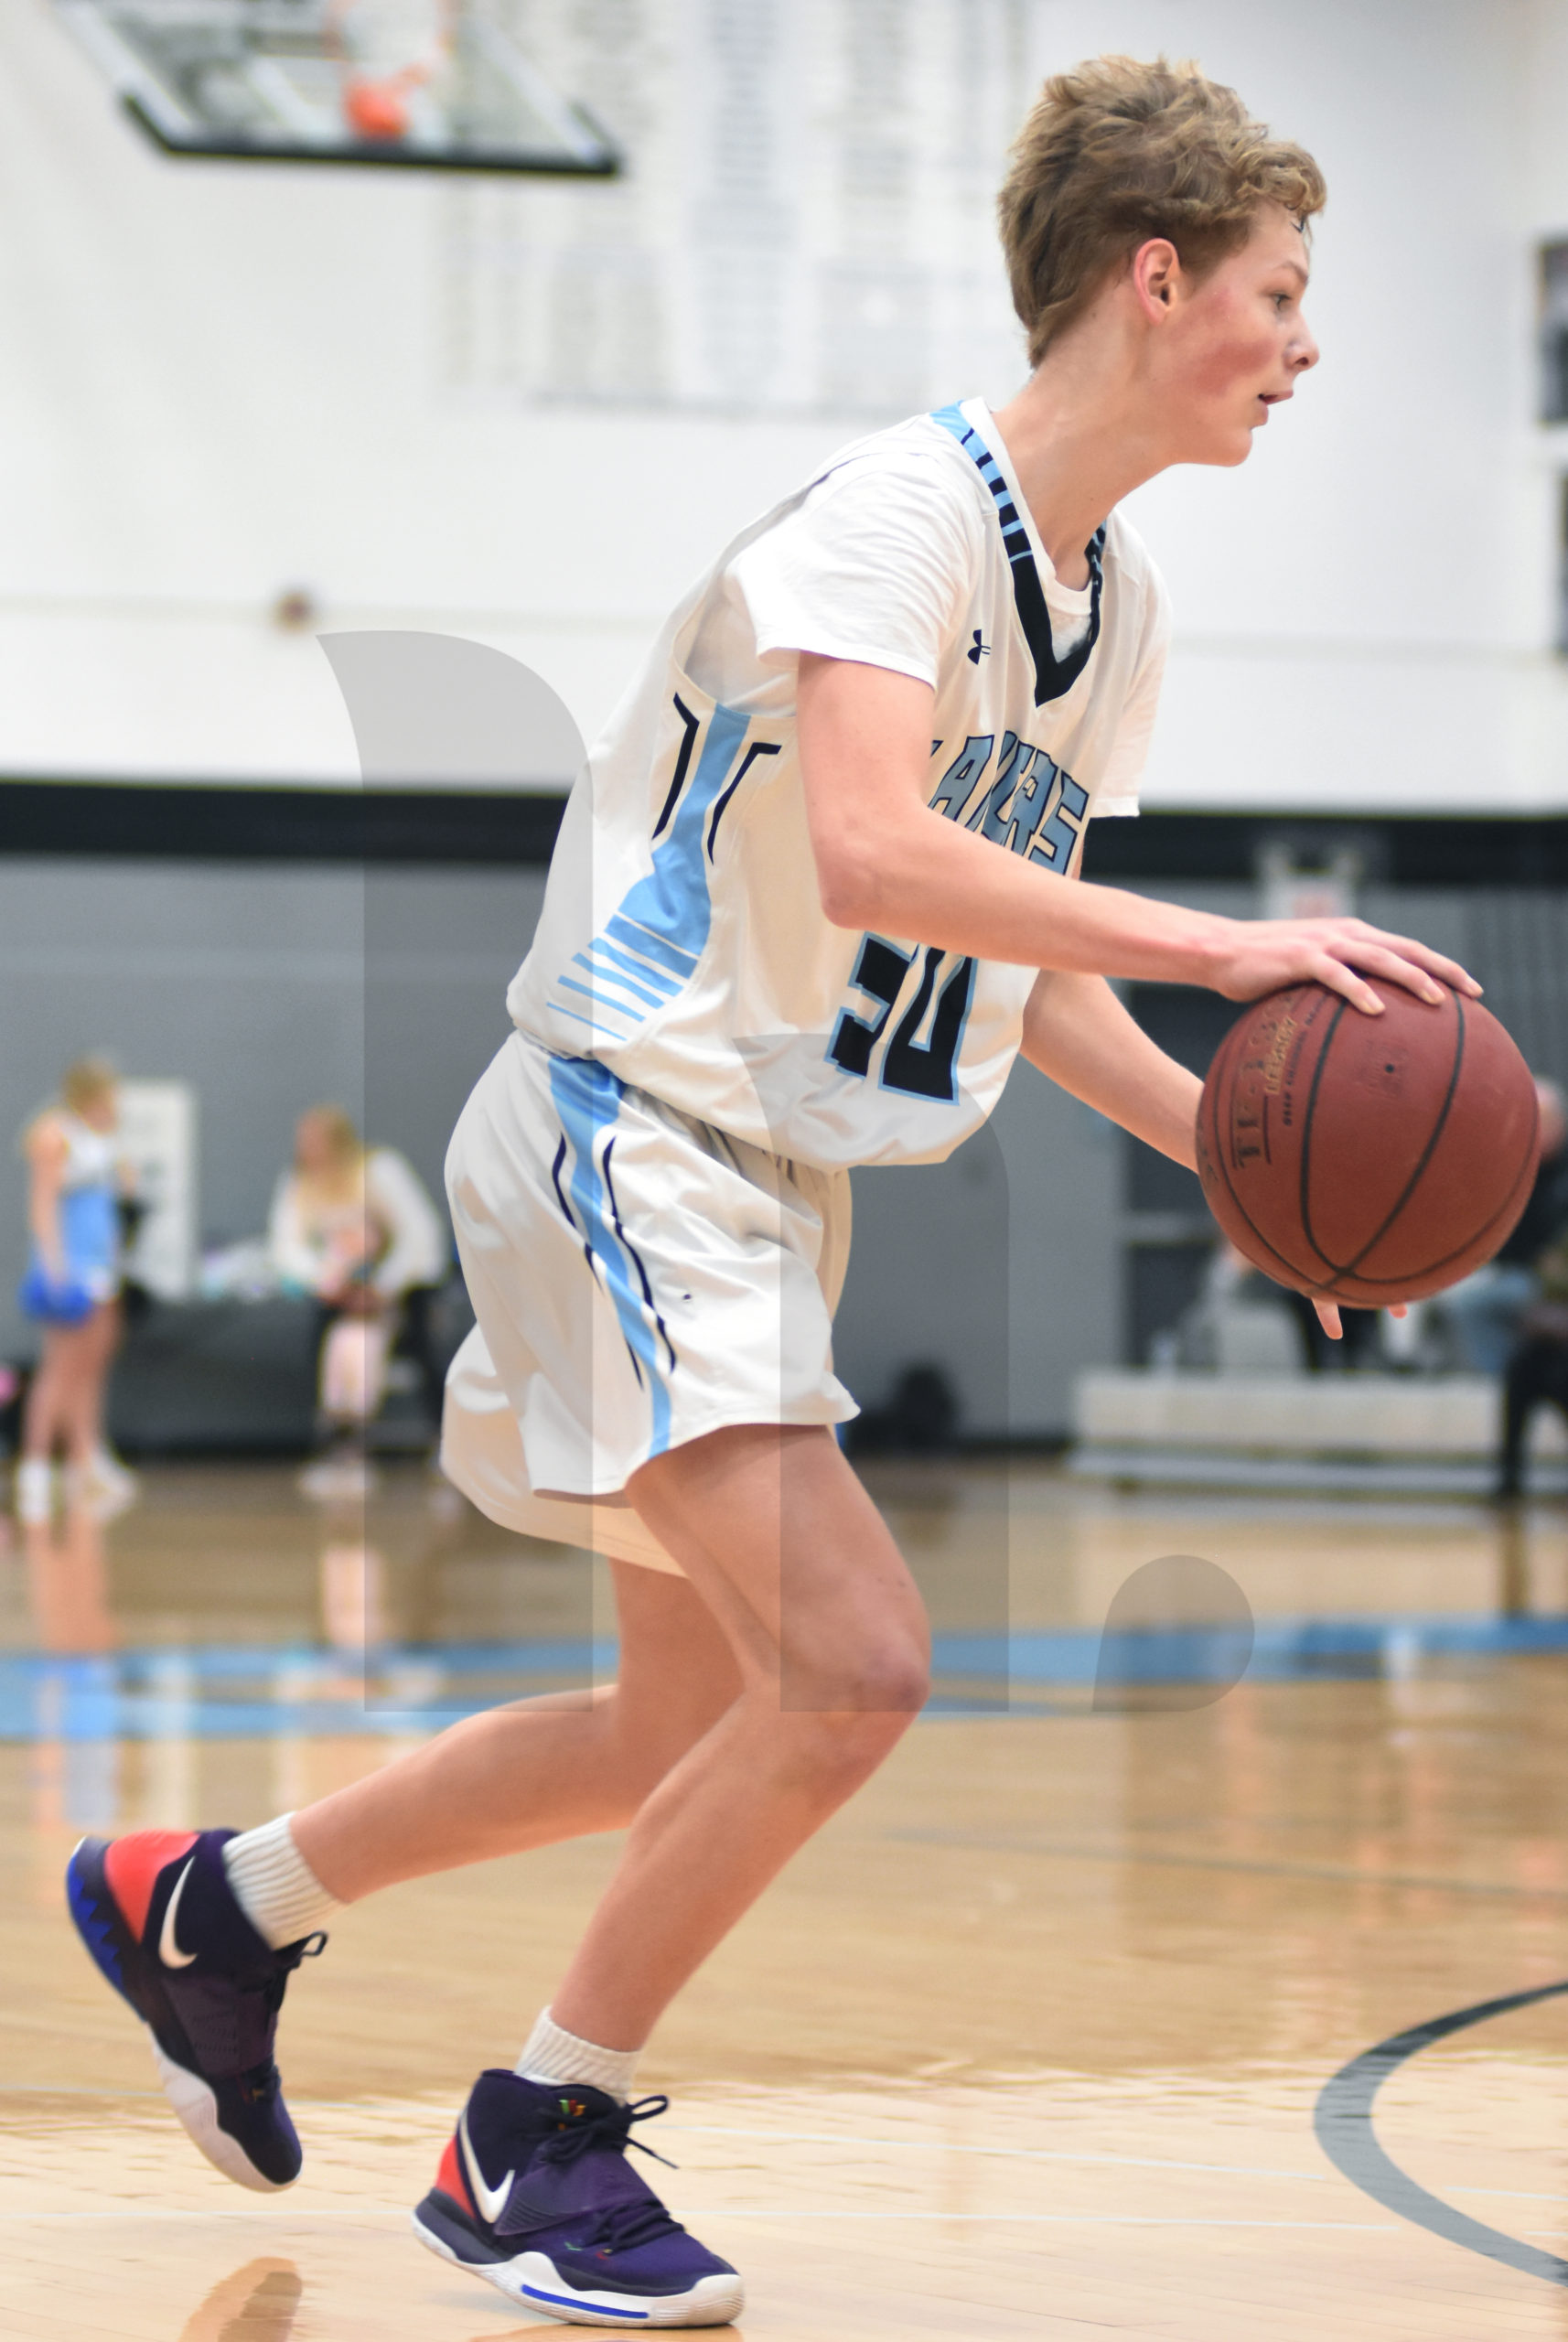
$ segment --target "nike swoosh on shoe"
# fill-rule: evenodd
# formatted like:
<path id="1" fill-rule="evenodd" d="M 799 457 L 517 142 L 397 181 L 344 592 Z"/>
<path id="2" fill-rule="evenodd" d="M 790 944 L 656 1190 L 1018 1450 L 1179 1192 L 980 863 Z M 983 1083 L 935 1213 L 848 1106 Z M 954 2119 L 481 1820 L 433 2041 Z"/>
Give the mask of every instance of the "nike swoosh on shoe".
<path id="1" fill-rule="evenodd" d="M 515 2177 L 515 2170 L 509 2170 L 504 2178 L 497 2186 L 491 2187 L 486 2182 L 470 2138 L 466 2107 L 459 2119 L 458 2128 L 467 2175 L 479 2215 L 489 2226 L 494 2227 L 503 2211 Z"/>
<path id="2" fill-rule="evenodd" d="M 159 1959 L 166 1967 L 181 1968 L 192 1964 L 198 1955 L 180 1951 L 176 1932 L 177 1912 L 185 1885 L 194 1864 L 193 1857 L 186 1863 L 179 1875 L 165 1912 L 159 1943 Z"/>

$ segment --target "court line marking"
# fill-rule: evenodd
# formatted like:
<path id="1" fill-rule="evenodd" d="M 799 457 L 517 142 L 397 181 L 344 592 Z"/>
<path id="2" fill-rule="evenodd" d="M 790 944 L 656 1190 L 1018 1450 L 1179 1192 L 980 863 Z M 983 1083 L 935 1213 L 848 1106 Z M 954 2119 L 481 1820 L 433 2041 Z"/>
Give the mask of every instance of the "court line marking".
<path id="1" fill-rule="evenodd" d="M 805 2207 L 756 2208 L 682 2205 L 686 2217 L 706 2220 L 730 2219 L 954 2222 L 1109 2227 L 1398 2233 L 1398 2222 L 1304 2221 L 1165 2216 L 970 2212 L 949 2212 L 922 2208 L 896 2211 Z M 229 2208 L 104 2210 L 96 2207 L 91 2211 L 0 2211 L 0 2225 L 20 2222 L 93 2223 L 154 2220 L 184 2221 L 247 2219 L 284 2228 L 326 2218 L 408 2218 L 405 2207 L 264 2212 L 245 2208 Z"/>
<path id="2" fill-rule="evenodd" d="M 1391 2036 L 1348 2061 L 1324 2086 L 1314 2111 L 1315 2132 L 1324 2151 L 1338 2170 L 1365 2194 L 1402 2218 L 1466 2250 L 1558 2287 L 1568 2287 L 1568 2261 L 1473 2219 L 1411 2178 L 1383 2149 L 1373 2126 L 1373 2106 L 1383 2082 L 1406 2061 L 1435 2043 L 1492 2018 L 1568 1993 L 1568 1979 L 1459 2009 Z"/>
<path id="3" fill-rule="evenodd" d="M 1188 2172 L 1217 2175 L 1281 2179 L 1326 2185 L 1333 2184 L 1330 2174 L 1269 2166 L 1230 2165 L 1183 2159 L 1124 2156 L 1096 2153 L 1010 2148 L 918 2139 L 904 2140 L 843 2134 L 762 2132 L 682 2122 L 670 2124 L 667 2134 L 672 2143 L 678 2135 L 729 2137 L 763 2144 L 795 2143 L 848 2146 L 912 2148 L 946 2155 L 956 2154 L 1093 2165 Z M 1568 2205 L 1568 2197 L 1549 2191 L 1524 2191 L 1455 2186 L 1453 2193 Z"/>
<path id="4" fill-rule="evenodd" d="M 1064 1842 L 1039 1841 L 958 1832 L 928 1831 L 910 1828 L 886 1831 L 882 1836 L 894 1842 L 1034 1854 L 1055 1859 L 1181 1868 L 1316 1880 L 1416 1891 L 1438 1891 L 1485 1896 L 1568 1901 L 1568 1888 L 1372 1871 L 1348 1866 L 1202 1855 L 1134 1848 L 1100 1848 Z"/>
<path id="5" fill-rule="evenodd" d="M 807 2143 L 858 2148 L 880 2148 L 1100 2167 L 1132 2168 L 1292 2181 L 1315 2185 L 1333 2185 L 1330 2174 L 1282 2167 L 1219 2165 L 1197 2160 L 1116 2155 L 1089 2151 L 1021 2149 L 927 2139 L 773 2131 L 679 2122 L 668 2126 L 671 2143 L 679 2136 L 731 2138 L 757 2145 Z M 136 2090 L 99 2090 L 92 2086 L 0 2084 L 0 2096 L 68 2095 L 167 2104 L 163 2092 Z M 1568 2197 L 1561 2193 L 1494 2188 L 1457 2183 L 1451 2193 L 1514 2201 L 1568 2205 Z M 362 2101 L 318 2101 L 294 2096 L 291 2102 L 300 2110 L 341 2111 L 364 2114 Z M 415 2122 L 414 2114 L 393 2112 L 389 2119 Z"/>

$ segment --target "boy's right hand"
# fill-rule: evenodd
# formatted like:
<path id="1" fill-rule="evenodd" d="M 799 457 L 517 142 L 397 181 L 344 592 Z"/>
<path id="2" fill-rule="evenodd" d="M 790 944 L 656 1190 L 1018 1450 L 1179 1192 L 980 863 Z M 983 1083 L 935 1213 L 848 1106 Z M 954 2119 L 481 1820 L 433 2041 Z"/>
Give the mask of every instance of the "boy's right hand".
<path id="1" fill-rule="evenodd" d="M 1444 985 L 1468 997 L 1478 997 L 1483 987 L 1456 962 L 1410 938 L 1389 933 L 1354 918 L 1296 920 L 1227 920 L 1214 955 L 1210 986 L 1233 1001 L 1250 1000 L 1295 983 L 1316 982 L 1337 993 L 1363 1013 L 1380 1014 L 1384 1004 L 1365 977 L 1371 976 L 1400 984 L 1434 1005 L 1442 1001 Z"/>

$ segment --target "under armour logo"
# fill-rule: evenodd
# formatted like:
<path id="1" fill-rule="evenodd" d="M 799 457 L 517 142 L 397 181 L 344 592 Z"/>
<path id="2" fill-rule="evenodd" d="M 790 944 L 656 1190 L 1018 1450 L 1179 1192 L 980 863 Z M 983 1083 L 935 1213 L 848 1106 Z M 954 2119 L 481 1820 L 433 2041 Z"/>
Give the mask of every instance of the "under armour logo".
<path id="1" fill-rule="evenodd" d="M 983 656 L 990 655 L 990 647 L 983 642 L 981 628 L 977 628 L 972 631 L 972 643 L 966 655 L 972 663 L 978 665 Z"/>

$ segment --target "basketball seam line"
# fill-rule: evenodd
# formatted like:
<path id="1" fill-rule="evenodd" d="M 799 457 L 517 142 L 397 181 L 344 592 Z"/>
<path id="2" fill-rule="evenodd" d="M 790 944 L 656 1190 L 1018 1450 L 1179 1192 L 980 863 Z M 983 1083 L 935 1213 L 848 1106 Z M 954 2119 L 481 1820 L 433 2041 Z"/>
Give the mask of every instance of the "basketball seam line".
<path id="1" fill-rule="evenodd" d="M 1312 1252 L 1328 1265 L 1332 1273 L 1330 1279 L 1317 1281 L 1319 1284 L 1334 1283 L 1344 1272 L 1316 1242 L 1313 1231 L 1309 1198 L 1309 1187 L 1313 1123 L 1319 1087 L 1338 1026 L 1348 1010 L 1348 1003 L 1340 997 L 1316 1058 L 1303 1119 L 1303 1131 L 1299 1178 L 1299 1214 L 1303 1234 Z"/>
<path id="2" fill-rule="evenodd" d="M 1210 1116 L 1213 1132 L 1213 1155 L 1228 1193 L 1240 1219 L 1257 1241 L 1289 1274 L 1280 1281 L 1294 1291 L 1303 1290 L 1297 1282 L 1303 1272 L 1256 1225 L 1236 1189 L 1230 1176 L 1220 1135 L 1219 1118 L 1219 1091 L 1220 1085 L 1216 1084 L 1210 1105 Z M 1231 1027 L 1221 1046 L 1219 1057 L 1224 1057 L 1237 1042 L 1240 1020 Z"/>
<path id="3" fill-rule="evenodd" d="M 1294 1264 L 1257 1228 L 1236 1189 L 1230 1176 L 1219 1127 L 1219 1097 L 1222 1084 L 1216 1084 L 1208 1101 L 1212 1133 L 1212 1153 L 1227 1192 L 1241 1221 L 1262 1246 L 1294 1277 L 1300 1274 Z M 1240 1028 L 1240 1023 L 1232 1026 L 1221 1047 L 1220 1056 L 1225 1057 L 1230 1052 Z"/>
<path id="4" fill-rule="evenodd" d="M 1422 1274 L 1431 1275 L 1468 1252 L 1503 1220 L 1509 1220 L 1509 1226 L 1499 1242 L 1503 1241 L 1522 1210 L 1510 1212 L 1531 1171 L 1540 1115 L 1532 1128 L 1530 1144 L 1504 1201 L 1476 1236 L 1431 1264 Z M 1358 1282 L 1363 1285 L 1402 1285 L 1408 1280 L 1401 1277 L 1376 1278 L 1359 1275 Z"/>
<path id="5" fill-rule="evenodd" d="M 1289 1289 L 1300 1292 L 1305 1289 L 1297 1281 L 1303 1276 L 1303 1270 L 1278 1248 L 1256 1224 L 1239 1194 L 1230 1176 L 1219 1130 L 1219 1085 L 1216 1085 L 1208 1101 L 1212 1159 L 1217 1166 L 1226 1191 L 1240 1219 L 1260 1245 L 1279 1262 L 1288 1275 L 1280 1281 L 1287 1284 Z M 1521 1166 L 1502 1204 L 1477 1234 L 1422 1272 L 1423 1276 L 1430 1275 L 1461 1255 L 1508 1215 L 1529 1170 L 1539 1125 L 1538 1112 Z M 1240 1029 L 1240 1024 L 1232 1026 L 1222 1042 L 1210 1070 L 1212 1074 L 1219 1070 L 1222 1060 L 1230 1057 Z M 1427 1154 L 1435 1144 L 1445 1123 L 1457 1077 L 1458 1056 L 1451 1074 L 1448 1097 L 1444 1101 L 1441 1117 L 1434 1131 Z M 1343 1269 L 1336 1268 L 1328 1280 L 1318 1280 L 1311 1290 L 1333 1298 L 1332 1287 L 1339 1276 L 1357 1273 L 1353 1266 Z M 1317 1077 L 1338 1022 L 1348 1004 L 1341 1003 L 1315 1071 L 1313 1093 L 1315 1099 Z M 1404 1277 L 1382 1278 L 1358 1276 L 1358 1282 L 1364 1286 L 1402 1286 L 1408 1280 Z M 1391 1219 L 1395 1217 L 1426 1166 L 1424 1155 Z M 1386 1220 L 1383 1226 L 1355 1258 L 1363 1261 L 1388 1228 L 1390 1221 Z M 1313 1242 L 1304 1209 L 1304 1231 L 1321 1259 L 1329 1259 Z M 1304 1154 L 1310 1145 L 1310 1117 L 1313 1100 L 1308 1098 L 1308 1124 L 1304 1142 Z M 1460 1015 L 1463 1032 L 1463 1006 L 1455 995 L 1455 1004 Z"/>
<path id="6" fill-rule="evenodd" d="M 1446 1123 L 1457 1087 L 1465 1053 L 1466 1024 L 1463 1002 L 1454 994 L 1457 1022 L 1455 1049 L 1447 1088 L 1427 1143 L 1401 1195 L 1383 1221 L 1348 1262 L 1335 1267 L 1335 1278 L 1356 1275 L 1360 1262 L 1371 1253 L 1400 1217 L 1429 1165 Z M 1305 1170 L 1316 1084 L 1338 1026 L 1337 1017 L 1316 1069 L 1313 1100 L 1309 1100 L 1304 1157 L 1304 1227 L 1320 1258 L 1330 1259 L 1312 1236 L 1310 1220 L 1305 1210 Z M 1369 1278 L 1367 1283 L 1397 1283 L 1401 1280 Z"/>

